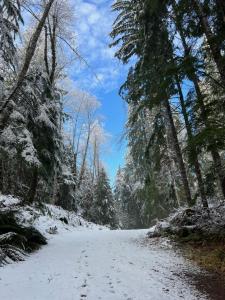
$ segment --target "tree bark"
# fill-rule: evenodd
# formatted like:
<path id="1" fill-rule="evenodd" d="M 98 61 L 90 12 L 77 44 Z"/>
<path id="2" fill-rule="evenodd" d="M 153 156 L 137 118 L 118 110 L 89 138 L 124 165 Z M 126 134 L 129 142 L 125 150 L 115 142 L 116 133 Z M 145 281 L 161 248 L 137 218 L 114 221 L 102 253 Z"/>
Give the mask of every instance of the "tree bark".
<path id="1" fill-rule="evenodd" d="M 221 190 L 224 197 L 225 199 L 225 175 L 223 170 L 221 158 L 219 153 L 213 144 L 213 148 L 211 150 L 211 154 L 213 159 L 214 165 L 217 175 L 220 185 Z M 201 92 L 196 74 L 194 72 L 193 74 L 193 78 L 192 80 L 194 84 L 196 92 L 201 113 L 201 118 L 206 128 L 210 128 L 210 124 L 208 118 L 207 112 L 206 111 L 202 93 Z"/>
<path id="2" fill-rule="evenodd" d="M 193 163 L 197 180 L 201 198 L 202 203 L 203 207 L 208 208 L 208 203 L 206 197 L 204 185 L 202 177 L 201 169 L 199 161 L 197 152 L 195 148 L 193 148 L 191 149 L 193 158 Z M 176 78 L 178 91 L 182 112 L 182 114 L 184 118 L 185 126 L 187 131 L 188 141 L 189 145 L 193 137 L 191 125 L 189 121 L 188 114 L 186 108 L 185 102 L 182 90 L 178 77 Z"/>
<path id="3" fill-rule="evenodd" d="M 48 55 L 48 33 L 47 26 L 45 26 L 45 39 L 44 54 L 44 58 L 47 75 L 48 73 L 48 76 L 50 72 L 49 71 Z"/>
<path id="4" fill-rule="evenodd" d="M 223 22 L 225 26 L 225 1 L 223 0 L 216 0 L 216 4 L 218 11 L 220 11 L 223 21 Z"/>
<path id="5" fill-rule="evenodd" d="M 221 54 L 221 50 L 220 47 L 217 42 L 216 37 L 213 33 L 210 27 L 207 17 L 204 12 L 202 6 L 202 4 L 198 1 L 200 0 L 192 0 L 195 8 L 196 8 L 196 12 L 200 20 L 202 29 L 204 32 L 206 36 L 208 44 L 210 48 L 211 54 L 217 67 L 221 80 L 225 87 L 225 62 Z"/>
<path id="6" fill-rule="evenodd" d="M 222 163 L 221 158 L 217 150 L 213 149 L 212 148 L 211 153 L 213 159 L 214 165 L 220 185 L 222 193 L 225 199 L 225 178 Z"/>
<path id="7" fill-rule="evenodd" d="M 4 173 L 3 162 L 4 161 L 0 160 L 0 192 L 4 193 L 3 192 L 3 183 Z"/>
<path id="8" fill-rule="evenodd" d="M 38 169 L 39 168 L 35 167 L 33 172 L 31 184 L 30 189 L 28 193 L 27 200 L 28 203 L 33 203 L 35 199 L 37 189 L 38 181 Z"/>
<path id="9" fill-rule="evenodd" d="M 86 157 L 87 157 L 89 143 L 91 134 L 91 129 L 89 124 L 88 133 L 88 134 L 86 142 L 84 154 L 81 167 L 80 174 L 78 181 L 77 187 L 79 190 L 81 183 L 82 183 L 85 170 Z"/>
<path id="10" fill-rule="evenodd" d="M 175 24 L 178 31 L 180 35 L 185 54 L 185 58 L 189 58 L 189 72 L 188 76 L 190 81 L 192 81 L 195 89 L 200 110 L 201 116 L 201 118 L 206 128 L 210 128 L 210 124 L 209 122 L 207 113 L 205 108 L 204 97 L 202 94 L 199 84 L 199 82 L 194 66 L 193 66 L 189 48 L 186 42 L 186 40 L 180 22 L 179 23 L 176 17 L 175 21 L 176 24 Z M 220 185 L 221 190 L 224 197 L 225 199 L 225 175 L 223 169 L 220 155 L 217 149 L 213 148 L 211 151 L 211 154 L 213 159 L 214 165 Z M 175 12 L 175 5 L 173 5 L 173 8 Z"/>
<path id="11" fill-rule="evenodd" d="M 1 116 L 0 121 L 0 126 L 3 120 L 3 119 L 2 115 L 12 99 L 14 99 L 24 80 L 29 68 L 34 54 L 36 49 L 37 43 L 45 23 L 52 5 L 55 0 L 49 0 L 49 1 L 46 5 L 45 9 L 41 18 L 30 40 L 30 41 L 26 50 L 25 59 L 21 70 L 19 73 L 17 81 L 15 87 L 14 87 L 12 92 L 6 100 L 2 107 L 1 106 L 0 113 Z"/>
<path id="12" fill-rule="evenodd" d="M 187 204 L 190 206 L 192 206 L 192 199 L 189 184 L 187 176 L 186 168 L 184 163 L 182 154 L 178 139 L 177 134 L 176 128 L 174 123 L 171 109 L 170 104 L 168 99 L 165 99 L 165 104 L 166 112 L 168 119 L 172 136 L 174 149 L 175 153 L 176 153 L 177 161 L 178 162 L 182 180 L 183 185 L 186 199 Z"/>
<path id="13" fill-rule="evenodd" d="M 52 29 L 49 21 L 50 42 L 51 40 L 51 66 L 50 79 L 50 83 L 53 84 L 55 78 L 56 64 L 56 36 L 57 20 L 56 16 L 53 16 L 52 18 L 53 22 L 52 25 Z"/>
<path id="14" fill-rule="evenodd" d="M 57 203 L 57 199 L 56 198 L 58 190 L 58 173 L 56 169 L 54 174 L 53 181 L 53 185 L 52 200 L 52 204 L 53 204 Z"/>

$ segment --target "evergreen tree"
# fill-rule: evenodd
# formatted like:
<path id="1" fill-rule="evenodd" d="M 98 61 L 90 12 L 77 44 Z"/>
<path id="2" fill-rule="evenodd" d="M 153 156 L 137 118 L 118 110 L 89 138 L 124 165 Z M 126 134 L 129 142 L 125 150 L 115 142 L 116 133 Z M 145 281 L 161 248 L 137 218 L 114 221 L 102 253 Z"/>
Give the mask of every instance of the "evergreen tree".
<path id="1" fill-rule="evenodd" d="M 9 65 L 14 66 L 15 60 L 14 61 L 16 51 L 15 40 L 16 35 L 19 33 L 19 29 L 20 23 L 23 23 L 23 19 L 21 14 L 21 10 L 20 1 L 18 0 L 14 1 L 10 0 L 2 0 L 0 3 L 0 57 Z"/>
<path id="2" fill-rule="evenodd" d="M 99 172 L 98 176 L 96 179 L 94 190 L 94 195 L 93 204 L 91 208 L 91 215 L 92 221 L 98 224 L 106 225 L 110 225 L 111 227 L 115 227 L 115 212 L 114 201 L 112 191 L 109 182 L 109 180 L 105 171 L 102 167 Z"/>
<path id="3" fill-rule="evenodd" d="M 127 133 L 129 144 L 129 152 L 134 163 L 133 174 L 138 173 L 143 186 L 135 201 L 139 203 L 144 196 L 147 201 L 142 200 L 139 211 L 144 221 L 149 222 L 144 216 L 146 211 L 146 216 L 163 215 L 163 210 L 167 211 L 186 202 L 190 206 L 201 199 L 202 205 L 208 207 L 208 182 L 213 187 L 218 180 L 218 188 L 213 189 L 215 197 L 221 197 L 221 191 L 224 196 L 224 123 L 224 87 L 222 83 L 224 79 L 224 53 L 223 49 L 224 45 L 224 13 L 222 1 L 200 1 L 196 0 L 162 1 L 121 1 L 117 0 L 112 9 L 117 13 L 111 36 L 114 40 L 112 46 L 117 45 L 116 55 L 123 63 L 132 62 L 127 78 L 120 91 L 121 95 L 129 105 L 129 113 L 127 127 Z M 162 179 L 167 173 L 167 183 Z"/>
<path id="4" fill-rule="evenodd" d="M 84 177 L 82 182 L 80 188 L 76 190 L 76 198 L 78 203 L 79 209 L 80 210 L 83 217 L 88 220 L 91 221 L 93 220 L 92 214 L 92 210 L 94 203 L 94 187 L 92 175 L 90 170 L 86 167 L 84 173 Z"/>

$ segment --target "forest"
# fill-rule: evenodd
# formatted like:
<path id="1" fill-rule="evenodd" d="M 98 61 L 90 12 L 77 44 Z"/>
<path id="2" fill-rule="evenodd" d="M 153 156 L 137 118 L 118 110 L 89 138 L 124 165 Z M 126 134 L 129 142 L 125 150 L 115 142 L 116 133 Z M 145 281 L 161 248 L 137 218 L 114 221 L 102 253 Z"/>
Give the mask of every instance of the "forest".
<path id="1" fill-rule="evenodd" d="M 0 0 L 0 268 L 13 262 L 26 260 L 26 255 L 47 244 L 37 255 L 42 263 L 40 269 L 45 275 L 45 270 L 55 251 L 54 272 L 45 280 L 48 285 L 64 270 L 72 290 L 74 274 L 70 267 L 65 272 L 60 249 L 70 259 L 82 263 L 77 267 L 85 280 L 79 283 L 80 294 L 71 294 L 69 289 L 61 296 L 56 283 L 54 293 L 50 295 L 47 286 L 43 289 L 44 297 L 33 298 L 32 285 L 25 296 L 22 288 L 16 300 L 72 299 L 101 299 L 105 300 L 140 299 L 225 299 L 225 289 L 221 298 L 205 298 L 191 285 L 190 296 L 179 281 L 173 286 L 166 287 L 166 271 L 158 263 L 160 254 L 170 270 L 174 267 L 162 245 L 169 243 L 167 239 L 181 243 L 191 252 L 191 260 L 207 270 L 224 274 L 225 270 L 225 27 L 225 0 L 117 0 L 113 1 L 59 0 Z M 126 145 L 121 166 L 117 163 L 118 155 L 110 158 L 114 165 L 112 171 L 105 161 L 106 153 L 115 141 L 110 138 L 116 133 L 107 131 L 105 124 L 108 120 L 100 113 L 116 107 L 116 99 L 113 104 L 106 103 L 90 87 L 100 85 L 102 93 L 110 92 L 119 97 L 126 109 L 126 121 L 119 137 Z M 130 267 L 137 263 L 136 271 L 151 269 L 151 281 L 156 268 L 162 275 L 162 292 L 150 290 L 146 276 L 141 272 L 132 292 L 130 288 Z M 92 259 L 95 280 L 101 266 L 106 279 L 111 274 L 110 292 L 100 291 L 102 281 L 92 281 L 93 287 L 89 291 L 87 283 L 93 276 L 82 269 L 88 267 L 88 256 Z M 94 69 L 88 60 L 98 52 L 97 60 L 104 55 L 109 56 L 116 70 L 104 69 L 104 76 Z M 89 25 L 93 32 L 104 26 L 103 16 L 109 19 L 110 29 L 103 43 L 87 35 Z M 80 41 L 89 41 L 95 51 L 86 58 L 80 50 Z M 115 272 L 121 267 L 118 261 L 124 262 L 125 291 L 119 288 L 120 280 Z M 138 239 L 153 249 L 157 246 L 158 256 L 134 245 L 132 241 Z M 116 85 L 110 90 L 104 79 L 113 80 L 121 70 L 124 80 L 116 78 Z M 188 266 L 174 251 L 172 255 L 175 266 Z M 81 30 L 77 30 L 81 13 L 85 16 Z M 10 291 L 4 288 L 5 300 L 11 299 Z M 109 125 L 116 127 L 118 115 L 113 111 L 114 124 Z M 146 281 L 142 293 L 138 294 L 142 281 Z M 89 83 L 90 89 L 82 87 L 81 81 Z M 27 285 L 25 275 L 24 282 L 16 282 L 19 286 Z M 83 70 L 92 74 L 92 80 L 88 82 L 88 75 Z M 18 264 L 18 272 L 26 272 L 26 264 L 23 271 Z M 71 253 L 70 246 L 80 252 Z M 117 176 L 111 178 L 115 168 Z M 4 272 L 6 282 L 10 277 Z M 30 259 L 28 269 L 34 263 Z M 149 263 L 156 264 L 155 270 Z"/>
<path id="2" fill-rule="evenodd" d="M 225 162 L 224 158 L 225 142 L 224 104 L 225 66 L 225 4 L 223 0 L 207 1 L 194 0 L 166 1 L 116 1 L 113 6 L 116 16 L 111 34 L 113 41 L 110 46 L 116 46 L 116 57 L 124 63 L 131 65 L 126 81 L 120 89 L 120 95 L 128 104 L 128 120 L 126 126 L 126 134 L 128 141 L 128 148 L 125 166 L 118 170 L 115 195 L 121 206 L 124 213 L 121 218 L 128 221 L 128 226 L 148 226 L 154 219 L 166 217 L 169 211 L 184 205 L 191 207 L 197 204 L 207 209 L 211 205 L 217 203 L 224 203 L 225 191 Z M 127 219 L 128 214 L 133 216 Z"/>
<path id="3" fill-rule="evenodd" d="M 94 95 L 73 86 L 71 79 L 67 73 L 67 67 L 75 60 L 80 58 L 76 49 L 73 24 L 74 20 L 74 13 L 70 1 L 7 1 L 1 1 L 0 11 L 1 15 L 0 31 L 1 51 L 0 72 L 1 92 L 0 125 L 1 129 L 0 144 L 0 189 L 2 194 L 18 196 L 27 204 L 38 202 L 50 203 L 58 205 L 68 210 L 81 211 L 83 216 L 92 221 L 114 225 L 113 198 L 109 180 L 100 157 L 102 145 L 107 138 L 107 136 L 97 112 L 100 103 Z"/>

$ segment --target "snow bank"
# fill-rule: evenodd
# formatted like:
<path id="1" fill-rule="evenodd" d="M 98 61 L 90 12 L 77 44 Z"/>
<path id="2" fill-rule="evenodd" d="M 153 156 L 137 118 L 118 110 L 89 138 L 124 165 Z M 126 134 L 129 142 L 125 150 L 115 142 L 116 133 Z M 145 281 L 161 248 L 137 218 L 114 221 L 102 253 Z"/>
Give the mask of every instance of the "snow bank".
<path id="1" fill-rule="evenodd" d="M 21 206 L 21 200 L 10 195 L 0 195 L 0 210 L 8 210 L 13 209 L 15 212 L 15 216 L 19 224 L 27 227 L 32 226 L 38 230 L 44 235 L 48 237 L 53 233 L 59 233 L 66 232 L 74 230 L 86 230 L 99 229 L 97 230 L 107 229 L 106 227 L 99 225 L 94 224 L 85 220 L 80 216 L 74 212 L 70 212 L 65 210 L 60 207 L 53 205 L 49 204 L 35 203 L 32 205 Z"/>
<path id="2" fill-rule="evenodd" d="M 166 219 L 159 222 L 149 230 L 148 235 L 150 238 L 155 237 L 173 235 L 190 240 L 194 240 L 215 239 L 220 240 L 225 238 L 225 204 L 221 204 L 216 206 L 212 206 L 208 209 L 204 209 L 198 206 L 192 208 L 182 207 L 177 210 Z"/>
<path id="3" fill-rule="evenodd" d="M 67 231 L 87 229 L 91 230 L 92 229 L 101 229 L 105 228 L 105 227 L 88 222 L 76 213 L 67 211 L 59 207 L 52 205 L 48 204 L 44 204 L 40 207 L 36 206 L 28 206 L 20 208 L 17 214 L 18 219 L 22 224 L 34 226 L 37 229 L 44 235 L 49 235 L 50 228 L 57 228 L 57 232 L 60 233 Z"/>
<path id="4" fill-rule="evenodd" d="M 10 195 L 1 195 L 0 193 L 0 209 L 2 208 L 14 206 L 18 205 L 21 201 L 21 200 L 17 198 Z"/>
<path id="5" fill-rule="evenodd" d="M 56 206 L 48 204 L 36 203 L 32 205 L 24 205 L 21 200 L 10 195 L 0 195 L 0 267 L 6 264 L 17 261 L 24 260 L 27 253 L 30 253 L 38 249 L 43 245 L 47 245 L 47 239 L 52 240 L 54 234 L 58 234 L 60 239 L 63 235 L 63 233 L 80 231 L 109 229 L 108 228 L 88 222 L 74 212 L 70 212 Z"/>

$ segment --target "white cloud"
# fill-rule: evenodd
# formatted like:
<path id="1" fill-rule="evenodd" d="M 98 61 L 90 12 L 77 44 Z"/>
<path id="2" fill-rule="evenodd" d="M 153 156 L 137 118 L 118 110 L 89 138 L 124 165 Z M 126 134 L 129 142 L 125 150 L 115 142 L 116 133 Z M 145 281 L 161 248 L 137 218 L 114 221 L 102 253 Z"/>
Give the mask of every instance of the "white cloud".
<path id="1" fill-rule="evenodd" d="M 114 19 L 114 15 L 111 11 L 112 0 L 108 1 L 94 0 L 90 1 L 80 0 L 76 0 L 75 4 L 76 14 L 76 24 L 77 34 L 78 50 L 88 63 L 89 67 L 77 63 L 76 67 L 76 71 L 72 70 L 73 76 L 81 88 L 90 90 L 93 92 L 103 87 L 108 90 L 117 88 L 118 90 L 121 80 L 121 78 L 126 70 L 114 56 L 115 49 L 109 48 L 110 39 L 109 34 L 112 28 L 112 24 Z"/>

